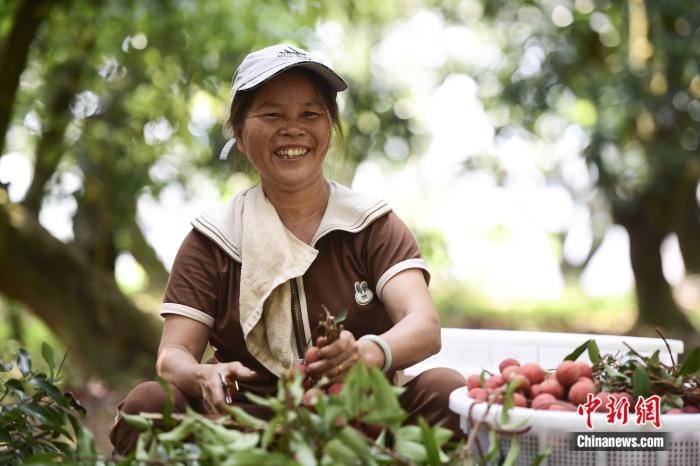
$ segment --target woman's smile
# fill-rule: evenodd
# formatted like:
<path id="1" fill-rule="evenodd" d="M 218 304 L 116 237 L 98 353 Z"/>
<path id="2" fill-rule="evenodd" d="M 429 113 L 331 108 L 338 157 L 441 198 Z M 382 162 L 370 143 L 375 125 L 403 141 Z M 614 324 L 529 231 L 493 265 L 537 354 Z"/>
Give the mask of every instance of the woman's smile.
<path id="1" fill-rule="evenodd" d="M 274 152 L 276 156 L 282 159 L 287 160 L 297 160 L 303 158 L 311 149 L 300 147 L 285 147 L 279 149 Z"/>

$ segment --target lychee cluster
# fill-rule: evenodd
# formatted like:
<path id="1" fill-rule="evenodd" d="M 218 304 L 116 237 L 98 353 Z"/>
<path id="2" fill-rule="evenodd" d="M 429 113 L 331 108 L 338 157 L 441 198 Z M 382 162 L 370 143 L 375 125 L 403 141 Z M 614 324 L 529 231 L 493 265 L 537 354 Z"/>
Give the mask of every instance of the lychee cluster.
<path id="1" fill-rule="evenodd" d="M 466 384 L 469 390 L 469 397 L 479 401 L 502 404 L 508 383 L 517 381 L 513 402 L 516 407 L 558 411 L 575 411 L 578 405 L 586 402 L 589 393 L 602 400 L 597 411 L 607 411 L 608 395 L 612 395 L 614 398 L 627 397 L 630 405 L 634 405 L 631 395 L 625 392 L 611 393 L 599 391 L 593 379 L 591 366 L 583 362 L 564 361 L 553 371 L 545 371 L 538 363 L 527 363 L 521 366 L 516 359 L 509 358 L 502 361 L 499 365 L 500 374 L 491 374 L 485 373 L 472 375 L 466 377 Z"/>
<path id="2" fill-rule="evenodd" d="M 307 373 L 307 367 L 308 365 L 319 360 L 319 348 L 316 346 L 310 346 L 307 350 L 301 363 L 294 365 L 290 372 L 289 377 L 292 378 L 299 376 L 303 377 L 302 385 L 305 390 L 302 403 L 309 408 L 315 406 L 317 397 L 325 394 L 332 395 L 340 393 L 343 387 L 343 383 L 333 383 L 324 388 L 317 386 L 318 381 Z"/>

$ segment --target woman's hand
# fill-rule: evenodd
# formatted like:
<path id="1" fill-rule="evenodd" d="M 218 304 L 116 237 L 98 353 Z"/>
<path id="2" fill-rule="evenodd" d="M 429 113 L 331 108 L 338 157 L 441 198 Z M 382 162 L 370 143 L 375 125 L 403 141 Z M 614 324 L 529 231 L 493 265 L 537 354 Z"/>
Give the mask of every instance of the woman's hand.
<path id="1" fill-rule="evenodd" d="M 224 387 L 222 385 L 222 379 L 226 382 L 236 380 L 248 381 L 255 378 L 256 373 L 243 365 L 239 362 L 228 362 L 230 363 L 201 364 L 197 372 L 197 377 L 201 392 L 205 411 L 210 414 L 224 413 L 226 404 Z"/>
<path id="2" fill-rule="evenodd" d="M 320 359 L 308 365 L 307 372 L 311 377 L 318 379 L 325 375 L 333 382 L 338 382 L 342 381 L 347 371 L 361 359 L 361 346 L 355 339 L 352 333 L 344 329 L 337 340 L 332 343 L 328 344 L 325 337 L 319 337 L 316 345 L 320 348 L 318 354 Z"/>

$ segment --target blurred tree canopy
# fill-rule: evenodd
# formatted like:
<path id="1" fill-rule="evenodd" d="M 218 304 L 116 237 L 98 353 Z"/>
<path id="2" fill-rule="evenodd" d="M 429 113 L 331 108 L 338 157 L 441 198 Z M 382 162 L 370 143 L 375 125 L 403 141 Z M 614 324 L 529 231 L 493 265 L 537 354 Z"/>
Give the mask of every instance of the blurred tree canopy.
<path id="1" fill-rule="evenodd" d="M 636 333 L 652 334 L 655 325 L 666 329 L 675 336 L 697 337 L 697 333 L 676 302 L 662 271 L 661 244 L 668 235 L 677 234 L 687 273 L 700 273 L 700 3 L 694 0 L 631 0 L 620 2 L 607 0 L 533 1 L 489 0 L 480 6 L 484 21 L 489 24 L 505 58 L 492 68 L 467 70 L 483 88 L 498 89 L 482 99 L 491 110 L 501 115 L 497 130 L 499 135 L 526 130 L 536 139 L 553 141 L 575 126 L 584 131 L 586 142 L 584 154 L 594 189 L 572 182 L 560 165 L 543 170 L 550 181 L 567 187 L 578 201 L 589 205 L 591 211 L 609 210 L 613 223 L 621 225 L 628 231 L 639 315 Z M 442 5 L 445 16 L 459 23 L 459 4 Z M 597 245 L 601 242 L 604 229 L 598 231 Z M 485 156 L 480 163 L 493 163 L 493 159 Z"/>
<path id="2" fill-rule="evenodd" d="M 115 281 L 115 262 L 120 253 L 129 252 L 146 271 L 153 296 L 159 301 L 168 274 L 137 222 L 137 202 L 144 192 L 156 197 L 165 186 L 176 182 L 186 189 L 192 177 L 203 174 L 222 190 L 232 171 L 244 169 L 238 156 L 227 164 L 218 160 L 231 76 L 237 64 L 251 50 L 287 40 L 305 47 L 319 19 L 332 14 L 344 22 L 353 17 L 370 42 L 378 30 L 378 16 L 402 9 L 353 11 L 353 2 L 333 4 L 334 10 L 315 2 L 258 2 L 251 0 L 162 0 L 101 2 L 92 0 L 38 1 L 9 0 L 0 6 L 0 117 L 0 158 L 13 150 L 33 155 L 33 175 L 28 191 L 21 201 L 10 200 L 6 186 L 0 186 L 0 294 L 23 303 L 74 349 L 73 357 L 90 373 L 111 381 L 127 369 L 150 375 L 161 329 L 157 319 L 119 289 Z M 366 69 L 348 74 L 351 92 L 344 105 L 346 156 L 337 163 L 348 180 L 354 166 L 392 134 L 409 137 L 405 122 L 393 115 L 391 89 L 380 94 L 370 91 L 370 76 Z M 38 223 L 42 206 L 56 198 L 74 200 L 73 240 L 61 241 Z M 358 115 L 372 115 L 372 127 L 355 125 Z M 208 111 L 203 115 L 192 110 L 198 105 Z M 79 179 L 78 185 L 63 182 L 67 179 Z"/>

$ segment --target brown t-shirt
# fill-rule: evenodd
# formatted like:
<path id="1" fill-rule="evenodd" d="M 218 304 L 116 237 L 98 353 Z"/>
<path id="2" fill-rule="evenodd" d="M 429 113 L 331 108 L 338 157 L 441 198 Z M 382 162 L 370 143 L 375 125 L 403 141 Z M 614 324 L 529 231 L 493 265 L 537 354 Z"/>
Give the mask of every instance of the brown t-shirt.
<path id="1" fill-rule="evenodd" d="M 387 281 L 401 271 L 410 268 L 422 268 L 427 282 L 429 278 L 425 261 L 421 258 L 418 246 L 409 229 L 392 211 L 375 219 L 359 231 L 333 230 L 319 238 L 313 245 L 319 252 L 315 260 L 303 276 L 296 281 L 304 322 L 304 340 L 308 341 L 312 330 L 318 325 L 324 304 L 335 316 L 343 309 L 349 310 L 343 326 L 357 337 L 367 334 L 380 334 L 388 330 L 393 324 L 381 299 L 382 290 Z M 173 265 L 160 315 L 174 314 L 183 315 L 203 323 L 212 329 L 209 340 L 218 361 L 239 361 L 260 375 L 258 382 L 248 388 L 261 393 L 269 393 L 275 386 L 277 378 L 247 351 L 239 318 L 239 290 L 241 263 L 232 257 L 207 235 L 195 228 L 187 236 L 180 247 Z"/>

